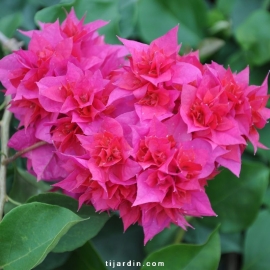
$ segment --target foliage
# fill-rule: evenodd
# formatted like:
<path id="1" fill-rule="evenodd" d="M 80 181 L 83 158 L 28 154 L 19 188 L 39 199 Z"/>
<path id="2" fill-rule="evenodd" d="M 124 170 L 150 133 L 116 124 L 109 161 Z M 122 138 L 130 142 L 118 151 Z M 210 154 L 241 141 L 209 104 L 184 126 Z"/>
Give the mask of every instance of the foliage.
<path id="1" fill-rule="evenodd" d="M 52 187 L 46 182 L 36 182 L 33 176 L 28 173 L 23 158 L 8 166 L 7 185 L 7 194 L 12 199 L 5 205 L 5 215 L 0 225 L 0 268 L 25 270 L 32 269 L 113 269 L 105 263 L 113 259 L 122 262 L 132 261 L 149 262 L 165 262 L 165 266 L 159 269 L 217 269 L 220 259 L 219 269 L 230 269 L 226 257 L 233 253 L 238 254 L 237 267 L 244 270 L 248 269 L 267 270 L 270 263 L 268 252 L 269 235 L 268 231 L 270 204 L 269 171 L 270 151 L 259 149 L 254 157 L 253 149 L 250 145 L 244 153 L 242 170 L 239 179 L 225 169 L 210 183 L 206 190 L 214 210 L 219 216 L 200 219 L 191 219 L 191 223 L 195 230 L 190 228 L 185 232 L 174 225 L 164 230 L 144 247 L 142 229 L 134 225 L 124 233 L 116 213 L 109 215 L 96 213 L 92 207 L 84 206 L 77 212 L 77 201 L 58 193 L 47 192 Z M 79 18 L 85 15 L 86 22 L 98 19 L 111 20 L 110 24 L 101 29 L 108 43 L 119 43 L 117 36 L 134 39 L 148 43 L 179 23 L 180 27 L 178 39 L 182 43 L 181 54 L 199 49 L 201 60 L 208 64 L 213 60 L 227 67 L 229 64 L 233 71 L 239 71 L 249 64 L 252 83 L 257 85 L 262 83 L 270 67 L 270 17 L 268 0 L 220 0 L 212 1 L 196 0 L 192 1 L 180 0 L 64 0 L 37 1 L 30 0 L 2 0 L 0 4 L 0 31 L 9 37 L 14 37 L 25 42 L 26 49 L 28 40 L 15 29 L 29 30 L 37 27 L 38 21 L 53 22 L 58 18 L 63 21 L 66 12 L 74 7 Z M 260 133 L 261 142 L 270 148 L 268 124 Z M 0 58 L 8 53 L 8 49 L 1 47 Z M 16 131 L 17 123 L 13 121 L 11 125 L 11 132 Z M 140 267 L 132 266 L 127 269 L 140 269 Z M 141 269 L 154 269 L 142 265 Z"/>

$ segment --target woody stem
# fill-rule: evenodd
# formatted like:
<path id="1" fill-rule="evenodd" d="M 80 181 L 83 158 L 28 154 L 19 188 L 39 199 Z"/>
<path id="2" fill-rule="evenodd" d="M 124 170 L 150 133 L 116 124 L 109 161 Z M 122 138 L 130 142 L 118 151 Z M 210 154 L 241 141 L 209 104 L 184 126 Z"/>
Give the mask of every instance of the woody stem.
<path id="1" fill-rule="evenodd" d="M 19 151 L 12 156 L 3 160 L 2 163 L 2 165 L 6 165 L 12 162 L 18 158 L 19 157 L 26 153 L 39 147 L 48 143 L 44 141 L 40 141 L 30 146 Z"/>
<path id="2" fill-rule="evenodd" d="M 6 108 L 4 112 L 3 117 L 1 123 L 1 148 L 2 156 L 1 154 L 0 174 L 0 222 L 2 219 L 4 209 L 4 205 L 6 200 L 6 170 L 7 172 L 6 166 L 2 163 L 4 160 L 7 155 L 8 157 L 8 148 L 7 143 L 9 139 L 9 128 L 12 115 L 12 113 Z M 6 96 L 5 99 L 6 104 L 9 104 L 10 100 L 10 96 Z"/>

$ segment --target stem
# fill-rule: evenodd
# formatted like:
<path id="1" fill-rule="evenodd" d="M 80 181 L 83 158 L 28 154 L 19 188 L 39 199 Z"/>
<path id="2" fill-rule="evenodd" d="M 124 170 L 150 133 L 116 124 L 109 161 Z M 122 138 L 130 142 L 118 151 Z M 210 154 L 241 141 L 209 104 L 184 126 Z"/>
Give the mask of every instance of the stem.
<path id="1" fill-rule="evenodd" d="M 23 204 L 19 202 L 12 199 L 8 196 L 6 196 L 7 201 L 8 201 L 17 206 L 19 206 Z"/>
<path id="2" fill-rule="evenodd" d="M 3 45 L 5 47 L 9 50 L 11 51 L 15 51 L 20 49 L 20 48 L 23 44 L 23 42 L 19 42 L 15 39 L 13 38 L 11 39 L 7 38 L 0 30 L 0 41 Z"/>
<path id="3" fill-rule="evenodd" d="M 1 154 L 0 174 L 0 222 L 2 219 L 6 197 L 6 170 L 7 172 L 6 166 L 1 163 L 5 160 L 5 156 L 8 156 L 8 149 L 7 145 L 9 138 L 9 130 L 12 113 L 6 108 L 4 112 L 3 117 L 1 123 L 1 148 L 2 156 Z M 5 99 L 6 104 L 9 104 L 10 100 L 10 96 L 6 96 Z"/>
<path id="4" fill-rule="evenodd" d="M 177 244 L 181 243 L 186 232 L 184 229 L 180 228 L 179 229 L 176 235 L 176 237 L 174 243 Z"/>
<path id="5" fill-rule="evenodd" d="M 178 244 L 182 242 L 185 234 L 187 231 L 181 228 L 180 227 L 176 235 L 174 242 L 176 244 Z M 191 216 L 186 216 L 186 221 L 189 222 L 194 218 Z"/>
<path id="6" fill-rule="evenodd" d="M 1 123 L 1 153 L 2 153 L 0 161 L 1 161 L 0 166 L 0 222 L 2 219 L 4 210 L 4 206 L 6 199 L 6 174 L 7 170 L 6 166 L 1 163 L 5 161 L 5 156 L 8 156 L 8 148 L 7 144 L 9 139 L 9 133 L 10 123 L 12 116 L 12 114 L 6 107 L 3 116 Z M 19 42 L 15 39 L 13 38 L 11 39 L 7 38 L 0 30 L 0 43 L 2 43 L 4 47 L 11 51 L 19 50 L 20 48 L 23 44 L 23 42 Z M 5 100 L 5 104 L 8 105 L 11 99 L 11 97 L 6 95 Z"/>
<path id="7" fill-rule="evenodd" d="M 48 143 L 44 141 L 40 141 L 30 146 L 19 151 L 12 156 L 3 160 L 2 163 L 2 165 L 6 165 L 14 161 L 19 157 L 26 153 L 39 147 Z"/>

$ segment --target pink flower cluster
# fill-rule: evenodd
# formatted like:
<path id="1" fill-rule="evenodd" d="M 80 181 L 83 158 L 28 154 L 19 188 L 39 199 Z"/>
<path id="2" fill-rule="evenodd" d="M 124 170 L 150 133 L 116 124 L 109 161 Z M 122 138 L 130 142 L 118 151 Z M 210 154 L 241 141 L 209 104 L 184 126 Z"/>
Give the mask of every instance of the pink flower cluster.
<path id="1" fill-rule="evenodd" d="M 267 80 L 260 86 L 249 86 L 249 72 L 248 68 L 236 74 L 216 63 L 201 64 L 196 51 L 180 57 L 177 36 L 178 26 L 148 45 L 133 41 L 119 38 L 123 45 L 107 45 L 96 30 L 107 23 L 100 20 L 84 25 L 82 20 L 78 20 L 73 9 L 62 24 L 58 22 L 42 24 L 41 29 L 24 33 L 30 37 L 29 49 L 17 51 L 0 60 L 0 80 L 7 90 L 6 94 L 12 96 L 10 109 L 20 122 L 20 128 L 10 140 L 9 146 L 19 151 L 42 140 L 47 143 L 26 153 L 28 169 L 39 179 L 57 181 L 54 186 L 62 189 L 65 193 L 78 199 L 80 206 L 84 203 L 93 205 L 97 211 L 119 211 L 126 229 L 132 224 L 137 222 L 143 226 L 146 242 L 166 227 L 173 223 L 185 229 L 189 225 L 184 216 L 193 216 L 198 217 L 215 215 L 205 192 L 207 181 L 214 178 L 220 166 L 226 167 L 238 176 L 241 168 L 241 155 L 249 140 L 255 148 L 264 146 L 260 144 L 257 129 L 263 128 L 270 117 L 270 110 L 265 107 L 268 99 L 267 90 Z"/>

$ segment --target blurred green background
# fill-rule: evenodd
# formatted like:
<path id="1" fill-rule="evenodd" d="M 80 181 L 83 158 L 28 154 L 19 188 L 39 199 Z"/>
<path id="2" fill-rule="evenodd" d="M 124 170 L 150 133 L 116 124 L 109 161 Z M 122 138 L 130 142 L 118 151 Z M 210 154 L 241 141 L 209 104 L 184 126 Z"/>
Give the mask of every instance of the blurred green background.
<path id="1" fill-rule="evenodd" d="M 175 25 L 180 24 L 179 43 L 182 43 L 181 54 L 199 49 L 201 61 L 205 63 L 215 61 L 238 72 L 248 65 L 250 69 L 250 83 L 260 85 L 270 70 L 270 0 L 130 0 L 0 0 L 0 31 L 8 37 L 24 42 L 23 49 L 27 48 L 28 39 L 16 30 L 28 30 L 38 28 L 37 21 L 52 22 L 58 18 L 63 21 L 66 9 L 68 12 L 73 5 L 79 18 L 85 15 L 86 22 L 98 19 L 110 20 L 110 24 L 102 29 L 100 33 L 105 34 L 107 43 L 118 43 L 117 35 L 147 43 L 164 34 Z M 192 219 L 191 223 L 196 230 L 190 229 L 185 233 L 175 226 L 165 230 L 144 246 L 142 228 L 133 225 L 124 235 L 121 221 L 117 216 L 113 216 L 98 235 L 91 241 L 104 262 L 106 260 L 130 261 L 128 260 L 142 261 L 150 254 L 161 261 L 166 255 L 166 248 L 174 247 L 170 245 L 182 242 L 196 244 L 204 244 L 196 256 L 198 263 L 184 268 L 178 268 L 177 261 L 158 269 L 204 269 L 201 263 L 205 258 L 211 260 L 213 254 L 221 248 L 221 256 L 218 270 L 270 270 L 270 201 L 269 172 L 270 150 L 259 150 L 254 157 L 253 148 L 249 145 L 244 154 L 241 175 L 239 179 L 225 169 L 214 181 L 210 181 L 207 191 L 214 210 L 218 214 L 217 218 Z M 19 160 L 16 165 L 23 169 L 14 175 L 14 167 L 9 168 L 8 193 L 11 198 L 23 203 L 32 195 L 45 190 L 44 186 L 36 185 L 32 178 L 23 172 L 24 162 Z M 72 253 L 50 253 L 43 263 L 34 269 L 40 270 L 61 269 L 102 269 L 89 267 L 78 264 L 81 257 L 77 254 L 84 254 L 82 248 Z M 266 126 L 260 133 L 262 143 L 270 148 L 270 125 Z M 208 236 L 220 224 L 219 234 L 221 243 L 213 240 L 213 233 L 207 243 Z M 9 53 L 6 48 L 1 47 L 0 58 Z M 181 256 L 189 258 L 185 253 L 176 253 L 181 261 Z M 12 123 L 13 132 L 17 127 L 15 119 Z M 6 212 L 13 207 L 8 202 Z M 154 252 L 161 248 L 165 248 L 161 253 Z M 121 269 L 139 269 L 135 266 Z M 149 267 L 142 269 L 157 269 Z M 0 100 L 3 101 L 3 93 Z M 72 267 L 71 259 L 74 263 Z"/>

